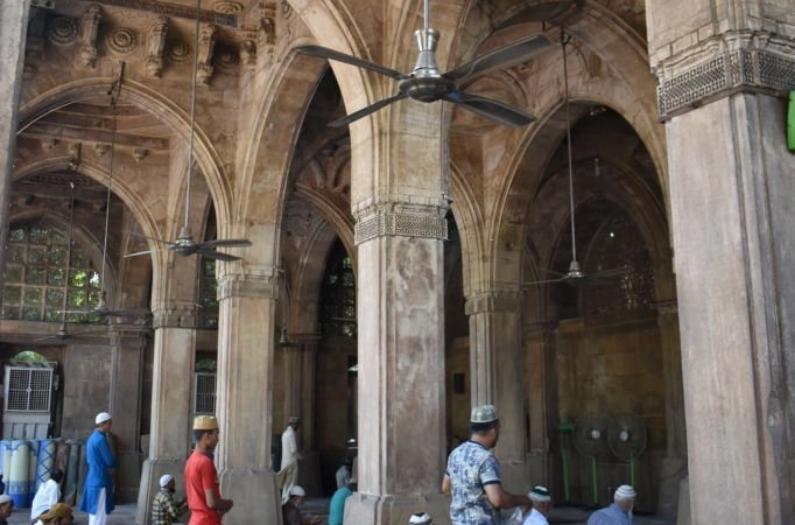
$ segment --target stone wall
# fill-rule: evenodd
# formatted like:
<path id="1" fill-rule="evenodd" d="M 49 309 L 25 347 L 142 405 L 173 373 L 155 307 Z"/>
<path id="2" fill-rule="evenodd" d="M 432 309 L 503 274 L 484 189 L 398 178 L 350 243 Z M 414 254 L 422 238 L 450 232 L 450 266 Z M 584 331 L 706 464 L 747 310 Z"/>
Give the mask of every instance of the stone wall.
<path id="1" fill-rule="evenodd" d="M 62 419 L 61 437 L 73 439 L 84 439 L 93 431 L 95 415 L 99 412 L 108 410 L 110 386 L 110 371 L 111 357 L 109 348 L 98 346 L 84 346 L 70 346 L 65 353 L 63 365 L 64 377 L 63 385 L 64 405 Z"/>

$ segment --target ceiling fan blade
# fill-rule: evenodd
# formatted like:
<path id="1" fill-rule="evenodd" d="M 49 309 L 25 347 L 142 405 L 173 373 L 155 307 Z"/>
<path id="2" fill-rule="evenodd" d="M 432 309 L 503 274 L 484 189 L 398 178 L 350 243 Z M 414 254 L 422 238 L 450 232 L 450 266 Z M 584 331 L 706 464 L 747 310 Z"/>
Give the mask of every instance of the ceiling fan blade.
<path id="1" fill-rule="evenodd" d="M 145 255 L 151 255 L 153 251 L 149 250 L 145 250 L 147 251 L 136 252 L 129 254 L 124 255 L 124 258 L 130 258 Z"/>
<path id="2" fill-rule="evenodd" d="M 498 101 L 491 99 L 459 91 L 454 91 L 444 97 L 444 99 L 452 103 L 460 105 L 463 108 L 498 123 L 515 127 L 520 127 L 525 126 L 533 122 L 535 118 L 520 110 Z"/>
<path id="3" fill-rule="evenodd" d="M 345 63 L 373 71 L 397 80 L 402 79 L 405 75 L 395 70 L 367 61 L 358 58 L 329 48 L 315 45 L 302 45 L 295 48 L 297 52 L 312 56 L 324 58 Z"/>
<path id="4" fill-rule="evenodd" d="M 569 280 L 569 278 L 564 276 L 564 277 L 553 279 L 534 281 L 528 283 L 524 283 L 522 287 L 529 288 L 538 285 L 547 284 L 551 284 L 564 282 Z"/>
<path id="5" fill-rule="evenodd" d="M 354 112 L 346 116 L 331 122 L 327 126 L 334 127 L 342 127 L 377 111 L 388 105 L 407 97 L 402 93 L 398 93 L 390 97 L 381 100 L 364 108 Z"/>
<path id="6" fill-rule="evenodd" d="M 199 243 L 201 249 L 208 247 L 247 247 L 252 245 L 251 241 L 247 239 L 214 239 L 212 240 L 206 241 Z"/>
<path id="7" fill-rule="evenodd" d="M 632 270 L 629 268 L 612 268 L 614 269 L 601 270 L 587 274 L 587 277 L 592 278 L 604 278 L 617 277 L 622 276 L 627 274 Z"/>
<path id="8" fill-rule="evenodd" d="M 504 68 L 524 62 L 540 51 L 551 45 L 549 38 L 543 34 L 536 34 L 513 42 L 507 45 L 477 57 L 470 61 L 444 74 L 444 77 L 457 83 L 474 78 L 495 69 Z"/>
<path id="9" fill-rule="evenodd" d="M 139 233 L 133 232 L 129 232 L 131 236 L 138 238 L 151 240 L 157 242 L 168 245 L 174 245 L 175 243 L 171 241 L 168 241 L 163 239 L 147 236 Z"/>
<path id="10" fill-rule="evenodd" d="M 223 261 L 226 262 L 230 262 L 234 261 L 241 260 L 241 257 L 236 256 L 229 254 L 212 250 L 199 250 L 197 253 L 202 256 L 210 259 Z"/>

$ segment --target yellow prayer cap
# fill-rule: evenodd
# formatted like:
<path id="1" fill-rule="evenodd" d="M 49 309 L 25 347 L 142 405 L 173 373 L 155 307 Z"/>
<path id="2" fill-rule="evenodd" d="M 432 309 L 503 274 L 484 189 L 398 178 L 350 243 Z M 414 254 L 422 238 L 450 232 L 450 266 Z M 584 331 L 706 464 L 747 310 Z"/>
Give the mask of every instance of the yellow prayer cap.
<path id="1" fill-rule="evenodd" d="M 219 429 L 217 420 L 214 416 L 210 416 L 203 415 L 194 417 L 193 430 L 215 430 Z"/>

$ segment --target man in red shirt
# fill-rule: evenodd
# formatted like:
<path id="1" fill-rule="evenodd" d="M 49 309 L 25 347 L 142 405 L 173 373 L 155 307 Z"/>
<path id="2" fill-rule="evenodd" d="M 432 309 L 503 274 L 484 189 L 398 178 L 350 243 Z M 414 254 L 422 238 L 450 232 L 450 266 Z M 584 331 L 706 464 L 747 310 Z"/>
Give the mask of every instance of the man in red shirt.
<path id="1" fill-rule="evenodd" d="M 212 454 L 219 441 L 219 429 L 217 419 L 213 416 L 197 416 L 194 420 L 193 431 L 196 448 L 187 461 L 184 474 L 186 494 L 191 515 L 189 525 L 221 525 L 222 515 L 229 511 L 233 505 L 232 500 L 221 498 L 217 473 L 212 458 Z"/>

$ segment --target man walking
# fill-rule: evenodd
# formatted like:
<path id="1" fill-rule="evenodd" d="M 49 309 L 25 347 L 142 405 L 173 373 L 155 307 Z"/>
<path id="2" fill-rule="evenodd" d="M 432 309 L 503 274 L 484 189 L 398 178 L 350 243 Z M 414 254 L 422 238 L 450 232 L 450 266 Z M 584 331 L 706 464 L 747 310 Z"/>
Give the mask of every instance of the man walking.
<path id="1" fill-rule="evenodd" d="M 198 416 L 194 419 L 193 430 L 193 435 L 196 447 L 186 463 L 184 474 L 186 495 L 191 515 L 189 525 L 221 525 L 222 515 L 229 511 L 233 505 L 232 500 L 222 498 L 220 494 L 219 483 L 216 469 L 213 462 L 212 454 L 219 441 L 219 429 L 217 419 L 213 416 Z"/>
<path id="2" fill-rule="evenodd" d="M 532 503 L 526 496 L 510 494 L 502 488 L 499 462 L 491 450 L 496 446 L 499 438 L 499 422 L 496 409 L 493 405 L 482 405 L 473 409 L 470 417 L 471 438 L 457 447 L 449 456 L 442 487 L 444 493 L 452 496 L 450 511 L 452 525 L 491 525 L 500 523 L 499 510 L 520 506 L 528 509 Z"/>
<path id="3" fill-rule="evenodd" d="M 632 511 L 637 494 L 633 487 L 629 485 L 622 485 L 614 492 L 614 503 L 593 513 L 588 520 L 587 525 L 632 525 L 633 521 L 632 515 Z"/>
<path id="4" fill-rule="evenodd" d="M 110 449 L 107 435 L 110 431 L 112 426 L 112 416 L 106 412 L 100 412 L 95 419 L 96 428 L 87 441 L 85 446 L 86 450 L 86 460 L 88 464 L 88 472 L 85 482 L 81 506 L 80 510 L 89 514 L 89 525 L 106 525 L 107 517 L 114 509 L 114 501 L 112 487 L 111 471 L 119 466 Z"/>
<path id="5" fill-rule="evenodd" d="M 282 445 L 281 467 L 278 476 L 281 484 L 282 496 L 282 506 L 289 501 L 291 488 L 296 485 L 298 476 L 298 461 L 301 459 L 298 451 L 297 440 L 297 433 L 300 429 L 301 421 L 299 417 L 290 417 L 286 428 L 281 437 Z"/>

